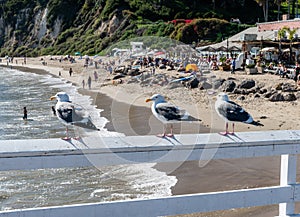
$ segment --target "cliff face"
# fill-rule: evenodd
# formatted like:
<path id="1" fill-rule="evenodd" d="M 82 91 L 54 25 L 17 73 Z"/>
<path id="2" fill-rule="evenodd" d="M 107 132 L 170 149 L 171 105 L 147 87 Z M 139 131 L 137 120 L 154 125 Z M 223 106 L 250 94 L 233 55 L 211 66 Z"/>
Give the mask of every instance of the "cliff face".
<path id="1" fill-rule="evenodd" d="M 69 54 L 77 51 L 88 54 L 97 54 L 110 45 L 117 41 L 138 36 L 145 36 L 149 35 L 162 36 L 168 36 L 186 43 L 192 43 L 205 33 L 199 31 L 195 33 L 195 25 L 198 25 L 196 21 L 190 24 L 191 29 L 183 24 L 175 25 L 167 21 L 177 18 L 186 18 L 203 17 L 209 9 L 211 1 L 206 0 L 192 1 L 193 5 L 189 1 L 171 0 L 169 1 L 163 0 L 58 0 L 0 0 L 0 55 L 29 56 L 52 54 Z M 228 22 L 217 22 L 213 21 L 217 27 L 215 31 L 227 29 Z M 218 35 L 213 32 L 209 32 L 211 36 Z M 212 41 L 216 41 L 218 38 L 208 38 Z M 256 2 L 252 0 L 244 0 L 243 2 L 251 1 Z M 193 34 L 193 38 L 188 36 Z M 207 38 L 204 34 L 203 38 Z"/>
<path id="2" fill-rule="evenodd" d="M 87 37 L 95 44 L 99 39 L 113 36 L 122 24 L 125 28 L 124 22 L 129 19 L 117 10 L 111 13 L 109 19 L 99 16 L 105 7 L 105 3 L 100 5 L 102 1 L 90 0 L 67 0 L 63 1 L 57 0 L 36 0 L 32 1 L 12 0 L 0 1 L 0 39 L 1 55 L 13 53 L 15 55 L 40 55 L 41 49 L 48 53 L 56 47 L 64 48 L 60 51 L 65 54 L 71 47 L 65 44 L 72 41 L 76 42 L 80 41 L 82 44 L 76 44 L 72 46 L 71 50 L 81 49 L 89 49 L 93 46 L 87 46 Z M 95 5 L 98 1 L 99 5 Z"/>

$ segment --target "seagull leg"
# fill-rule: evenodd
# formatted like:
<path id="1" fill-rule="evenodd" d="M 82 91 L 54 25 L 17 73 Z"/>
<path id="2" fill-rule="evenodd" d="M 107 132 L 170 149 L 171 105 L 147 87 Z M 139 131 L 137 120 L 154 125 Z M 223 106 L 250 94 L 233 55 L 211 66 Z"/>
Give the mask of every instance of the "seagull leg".
<path id="1" fill-rule="evenodd" d="M 224 136 L 228 134 L 229 133 L 228 130 L 228 124 L 227 121 L 225 125 L 226 129 L 225 132 L 221 132 L 218 134 L 223 135 L 224 135 Z"/>
<path id="2" fill-rule="evenodd" d="M 162 138 L 164 138 L 166 135 L 166 128 L 164 124 L 163 127 L 163 132 L 164 130 L 163 134 L 158 134 L 157 137 Z"/>
<path id="3" fill-rule="evenodd" d="M 235 125 L 236 124 L 232 123 L 232 132 L 229 134 L 234 135 L 235 134 L 234 129 Z"/>
<path id="4" fill-rule="evenodd" d="M 171 124 L 170 129 L 170 133 L 166 135 L 168 136 L 166 137 L 174 137 L 173 130 L 173 124 Z"/>
<path id="5" fill-rule="evenodd" d="M 70 140 L 71 139 L 68 135 L 68 127 L 66 127 L 66 137 L 62 138 L 64 140 Z"/>

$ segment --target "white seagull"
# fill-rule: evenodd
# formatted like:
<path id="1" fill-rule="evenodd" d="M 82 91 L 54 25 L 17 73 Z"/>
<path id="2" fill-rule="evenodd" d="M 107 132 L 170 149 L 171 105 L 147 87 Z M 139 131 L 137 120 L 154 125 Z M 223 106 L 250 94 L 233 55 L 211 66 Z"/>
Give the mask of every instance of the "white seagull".
<path id="1" fill-rule="evenodd" d="M 164 97 L 159 94 L 155 94 L 150 98 L 146 99 L 146 102 L 154 101 L 151 107 L 152 112 L 155 117 L 164 124 L 164 130 L 163 134 L 156 135 L 159 137 L 166 137 L 164 136 L 172 137 L 174 136 L 173 131 L 173 123 L 177 123 L 183 121 L 188 121 L 192 118 L 193 120 L 191 121 L 200 121 L 190 116 L 187 112 L 172 104 L 167 102 L 164 98 Z M 170 130 L 170 134 L 166 134 L 166 129 L 165 124 L 171 124 Z"/>
<path id="2" fill-rule="evenodd" d="M 92 122 L 91 118 L 88 113 L 82 106 L 72 103 L 69 99 L 69 97 L 67 93 L 63 92 L 58 92 L 56 95 L 51 97 L 50 100 L 58 99 L 55 107 L 54 108 L 54 112 L 60 121 L 65 125 L 66 125 L 66 136 L 63 140 L 70 140 L 70 138 L 68 135 L 68 127 L 69 125 L 73 125 L 88 129 L 95 130 L 99 130 Z"/>
<path id="3" fill-rule="evenodd" d="M 232 101 L 230 101 L 228 95 L 224 93 L 219 93 L 217 97 L 217 101 L 215 103 L 215 109 L 218 115 L 224 120 L 226 124 L 226 128 L 225 132 L 220 133 L 221 135 L 234 134 L 234 123 L 236 122 L 240 122 L 257 126 L 263 126 L 263 124 L 253 120 L 252 116 L 247 112 L 239 105 Z M 232 124 L 232 132 L 228 132 L 228 123 L 231 122 Z"/>

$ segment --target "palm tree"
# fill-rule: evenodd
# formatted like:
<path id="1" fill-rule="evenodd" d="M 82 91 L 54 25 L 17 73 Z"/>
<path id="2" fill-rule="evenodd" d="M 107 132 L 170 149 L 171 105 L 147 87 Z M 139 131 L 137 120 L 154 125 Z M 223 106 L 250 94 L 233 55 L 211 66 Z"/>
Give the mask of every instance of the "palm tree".
<path id="1" fill-rule="evenodd" d="M 295 33 L 297 32 L 298 28 L 290 29 L 290 28 L 286 26 L 281 29 L 289 34 L 288 38 L 289 40 L 289 60 L 291 63 L 292 51 L 292 42 L 294 38 Z"/>

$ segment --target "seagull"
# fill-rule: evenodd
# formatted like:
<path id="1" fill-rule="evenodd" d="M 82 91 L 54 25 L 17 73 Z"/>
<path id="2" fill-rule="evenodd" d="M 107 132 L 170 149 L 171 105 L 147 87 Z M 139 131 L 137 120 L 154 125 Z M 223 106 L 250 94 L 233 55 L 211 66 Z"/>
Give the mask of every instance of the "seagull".
<path id="1" fill-rule="evenodd" d="M 176 106 L 172 104 L 167 102 L 162 95 L 158 94 L 154 94 L 151 98 L 146 99 L 146 102 L 154 101 L 151 107 L 152 112 L 155 117 L 164 124 L 171 124 L 170 133 L 166 135 L 166 128 L 164 125 L 164 130 L 163 134 L 161 134 L 157 135 L 157 136 L 162 138 L 166 136 L 170 137 L 174 137 L 173 130 L 173 123 L 177 123 L 184 120 L 188 121 L 192 118 L 192 121 L 199 120 L 192 117 L 185 111 Z"/>
<path id="2" fill-rule="evenodd" d="M 57 100 L 57 104 L 55 106 L 53 111 L 61 122 L 65 125 L 66 125 L 66 136 L 63 140 L 68 140 L 72 139 L 68 136 L 68 127 L 69 125 L 73 125 L 88 129 L 95 130 L 99 130 L 92 122 L 91 118 L 88 113 L 82 106 L 72 103 L 69 99 L 69 97 L 67 93 L 63 92 L 58 92 L 55 96 L 51 96 L 50 100 L 54 100 L 55 99 Z"/>
<path id="3" fill-rule="evenodd" d="M 264 125 L 258 122 L 253 120 L 252 116 L 247 112 L 239 105 L 232 101 L 230 101 L 228 95 L 224 93 L 219 93 L 217 97 L 217 101 L 215 103 L 215 109 L 218 115 L 224 120 L 226 124 L 226 128 L 225 132 L 220 133 L 221 135 L 234 134 L 234 123 L 236 122 L 240 122 L 257 126 L 264 126 Z M 231 122 L 232 124 L 232 132 L 228 132 L 228 123 Z"/>

